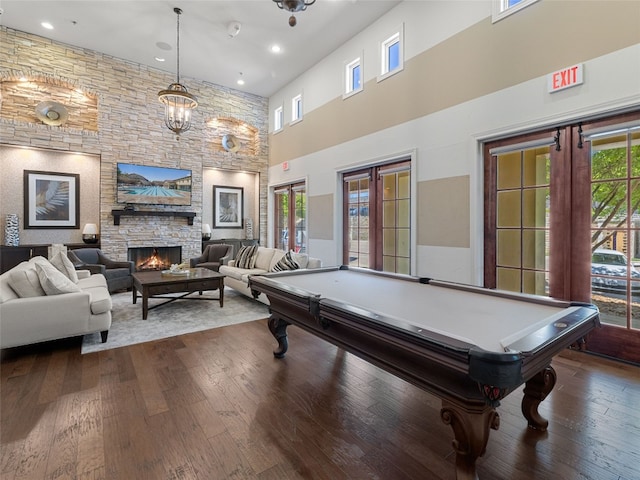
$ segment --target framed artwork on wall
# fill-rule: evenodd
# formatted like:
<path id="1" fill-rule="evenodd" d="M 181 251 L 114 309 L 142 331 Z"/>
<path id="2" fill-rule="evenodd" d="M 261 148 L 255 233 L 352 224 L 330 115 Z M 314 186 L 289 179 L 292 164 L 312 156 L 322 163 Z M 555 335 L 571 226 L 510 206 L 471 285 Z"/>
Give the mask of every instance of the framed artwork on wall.
<path id="1" fill-rule="evenodd" d="M 24 207 L 25 229 L 79 229 L 79 190 L 80 186 L 78 174 L 71 174 L 56 172 L 49 172 L 24 170 Z"/>
<path id="2" fill-rule="evenodd" d="M 213 185 L 213 228 L 243 228 L 243 187 L 233 187 L 217 186 Z"/>

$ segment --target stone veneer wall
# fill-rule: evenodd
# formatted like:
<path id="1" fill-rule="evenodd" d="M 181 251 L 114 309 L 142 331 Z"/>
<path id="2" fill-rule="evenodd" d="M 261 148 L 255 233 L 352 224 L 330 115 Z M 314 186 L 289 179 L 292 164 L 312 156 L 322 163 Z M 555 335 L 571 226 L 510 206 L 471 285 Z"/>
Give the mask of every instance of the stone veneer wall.
<path id="1" fill-rule="evenodd" d="M 181 82 L 198 98 L 199 105 L 194 115 L 192 129 L 177 139 L 163 124 L 163 107 L 156 94 L 175 80 L 175 75 L 97 52 L 55 42 L 44 38 L 0 26 L 0 81 L 13 81 L 20 77 L 53 79 L 52 84 L 67 84 L 98 96 L 98 132 L 64 127 L 55 127 L 18 120 L 1 112 L 12 110 L 0 104 L 0 143 L 93 154 L 101 156 L 100 185 L 96 185 L 96 194 L 100 194 L 100 213 L 101 245 L 106 254 L 117 259 L 126 260 L 127 247 L 183 245 L 183 259 L 198 255 L 201 247 L 202 200 L 202 168 L 217 168 L 235 171 L 251 171 L 259 174 L 259 230 L 261 243 L 265 244 L 266 234 L 268 143 L 268 99 L 191 78 L 181 78 Z M 123 208 L 115 200 L 116 162 L 144 164 L 191 169 L 193 173 L 193 198 L 191 207 L 140 206 L 139 210 L 176 210 L 197 212 L 193 227 L 182 217 L 122 217 L 120 226 L 114 226 L 111 210 Z M 218 117 L 231 118 L 257 129 L 252 155 L 228 153 L 220 147 L 220 140 L 209 125 Z M 38 92 L 46 98 L 33 98 L 33 106 L 47 98 L 41 87 Z"/>

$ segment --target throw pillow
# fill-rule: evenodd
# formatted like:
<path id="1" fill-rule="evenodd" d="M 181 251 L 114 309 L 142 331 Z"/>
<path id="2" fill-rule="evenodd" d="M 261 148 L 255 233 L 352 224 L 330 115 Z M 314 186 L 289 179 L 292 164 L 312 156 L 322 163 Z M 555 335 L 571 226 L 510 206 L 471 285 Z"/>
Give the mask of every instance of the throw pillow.
<path id="1" fill-rule="evenodd" d="M 301 269 L 306 269 L 308 265 L 309 261 L 309 258 L 307 254 L 301 253 L 296 253 L 292 252 L 292 258 L 296 261 Z"/>
<path id="2" fill-rule="evenodd" d="M 31 267 L 11 271 L 9 278 L 9 285 L 19 297 L 24 298 L 42 296 L 46 295 L 41 285 L 34 265 Z"/>
<path id="3" fill-rule="evenodd" d="M 59 252 L 50 259 L 50 263 L 74 283 L 78 283 L 78 276 L 74 266 L 65 253 Z"/>
<path id="4" fill-rule="evenodd" d="M 293 259 L 290 250 L 273 266 L 272 271 L 277 272 L 291 270 L 295 270 L 300 268 L 299 264 Z"/>
<path id="5" fill-rule="evenodd" d="M 80 292 L 80 288 L 54 267 L 38 263 L 36 267 L 37 274 L 42 288 L 47 295 L 54 295 L 67 293 Z"/>
<path id="6" fill-rule="evenodd" d="M 248 269 L 254 268 L 257 249 L 259 247 L 256 245 L 249 246 L 244 246 L 239 250 L 237 255 L 235 259 L 235 266 L 239 268 Z"/>

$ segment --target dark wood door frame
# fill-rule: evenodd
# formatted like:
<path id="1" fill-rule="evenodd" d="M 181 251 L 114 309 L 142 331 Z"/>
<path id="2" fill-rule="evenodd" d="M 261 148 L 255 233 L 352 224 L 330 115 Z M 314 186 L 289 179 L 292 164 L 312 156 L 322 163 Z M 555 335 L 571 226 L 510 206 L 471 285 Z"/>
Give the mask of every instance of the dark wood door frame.
<path id="1" fill-rule="evenodd" d="M 582 136 L 582 131 L 595 130 L 639 120 L 640 110 L 550 129 L 544 129 L 534 133 L 484 144 L 484 287 L 496 289 L 496 157 L 489 152 L 494 148 L 530 142 L 552 135 L 558 139 L 559 150 L 551 146 L 551 189 L 550 282 L 550 296 L 561 299 L 589 302 L 591 297 L 591 169 L 590 144 Z M 605 325 L 590 333 L 583 348 L 590 352 L 640 364 L 640 331 L 609 325 Z"/>

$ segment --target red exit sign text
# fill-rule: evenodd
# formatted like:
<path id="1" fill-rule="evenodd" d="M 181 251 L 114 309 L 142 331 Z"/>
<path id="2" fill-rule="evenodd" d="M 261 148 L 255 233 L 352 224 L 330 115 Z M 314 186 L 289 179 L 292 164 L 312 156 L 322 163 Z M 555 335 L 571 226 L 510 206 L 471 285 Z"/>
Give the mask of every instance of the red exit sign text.
<path id="1" fill-rule="evenodd" d="M 548 92 L 551 93 L 579 85 L 583 83 L 583 64 L 580 64 L 562 69 L 547 75 L 547 80 Z"/>

